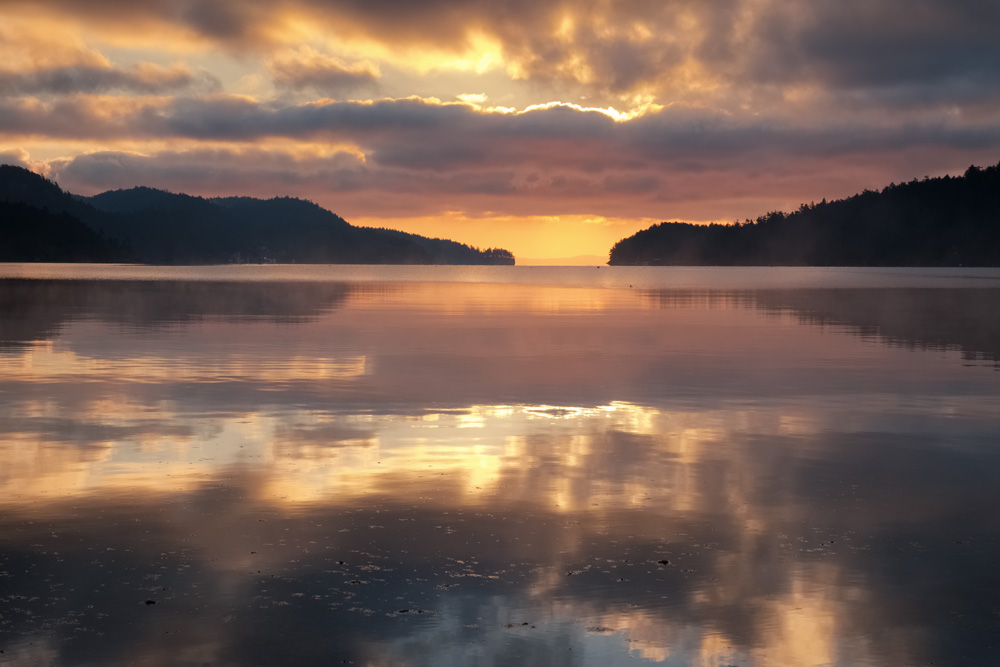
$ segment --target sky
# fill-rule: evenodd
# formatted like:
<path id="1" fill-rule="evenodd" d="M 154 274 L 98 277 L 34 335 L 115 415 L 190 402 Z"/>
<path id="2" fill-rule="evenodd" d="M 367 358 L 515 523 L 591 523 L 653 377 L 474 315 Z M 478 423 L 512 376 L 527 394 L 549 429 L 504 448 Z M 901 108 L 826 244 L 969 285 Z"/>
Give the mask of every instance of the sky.
<path id="1" fill-rule="evenodd" d="M 970 165 L 996 164 L 1000 155 L 1000 3 L 992 0 L 370 0 L 0 0 L 0 162 L 25 165 L 80 195 L 141 185 L 200 195 L 294 196 L 311 199 L 356 224 L 387 227 L 489 247 L 505 247 L 521 258 L 606 257 L 612 243 L 658 221 L 729 222 L 926 176 L 961 173 Z"/>

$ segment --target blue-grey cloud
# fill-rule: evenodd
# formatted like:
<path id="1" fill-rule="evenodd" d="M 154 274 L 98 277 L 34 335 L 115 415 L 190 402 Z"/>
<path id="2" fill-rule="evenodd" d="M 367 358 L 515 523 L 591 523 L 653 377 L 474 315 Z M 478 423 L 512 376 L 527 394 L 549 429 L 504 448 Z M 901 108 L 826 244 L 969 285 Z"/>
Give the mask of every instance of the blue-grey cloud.
<path id="1" fill-rule="evenodd" d="M 672 106 L 622 124 L 597 111 L 560 106 L 515 114 L 485 113 L 461 104 L 445 105 L 414 99 L 291 105 L 255 101 L 241 97 L 178 98 L 165 104 L 109 109 L 83 99 L 61 100 L 50 103 L 0 100 L 0 123 L 8 134 L 38 134 L 84 138 L 115 136 L 143 139 L 181 138 L 252 143 L 278 137 L 307 141 L 352 142 L 377 163 L 408 168 L 447 169 L 481 165 L 573 165 L 585 171 L 671 163 L 682 158 L 723 159 L 748 157 L 760 152 L 819 157 L 924 147 L 1000 147 L 1000 123 L 993 119 L 901 120 L 890 124 L 880 119 L 848 118 L 835 123 L 805 119 L 794 120 Z"/>
<path id="2" fill-rule="evenodd" d="M 0 95 L 15 96 L 33 95 L 96 94 L 116 91 L 143 94 L 160 94 L 175 93 L 196 88 L 205 91 L 220 89 L 219 81 L 207 73 L 194 73 L 182 66 L 166 67 L 147 64 L 127 69 L 82 65 L 67 66 L 19 72 L 9 71 L 0 71 Z"/>
<path id="3" fill-rule="evenodd" d="M 564 132 L 555 141 L 539 137 L 545 116 L 481 117 L 469 109 L 437 107 L 463 129 L 453 134 L 424 118 L 411 125 L 405 124 L 407 105 L 380 109 L 379 125 L 348 112 L 341 126 L 319 125 L 295 136 L 353 142 L 364 151 L 364 157 L 347 151 L 324 157 L 295 154 L 295 150 L 237 143 L 228 149 L 167 151 L 146 155 L 115 152 L 92 153 L 52 163 L 53 176 L 69 190 L 91 193 L 107 189 L 144 185 L 208 195 L 256 194 L 260 196 L 291 195 L 312 199 L 347 217 L 435 215 L 448 210 L 516 215 L 594 214 L 615 217 L 690 217 L 732 220 L 827 197 L 847 196 L 863 189 L 943 171 L 959 174 L 970 163 L 994 163 L 1000 153 L 1000 129 L 993 127 L 901 127 L 891 132 L 879 127 L 792 127 L 743 121 L 692 126 L 690 118 L 671 118 L 668 113 L 621 125 L 597 113 L 591 122 L 601 131 L 590 134 L 582 121 L 577 135 Z M 269 133 L 292 128 L 268 115 L 262 125 Z M 255 120 L 249 115 L 243 119 L 244 136 Z M 551 122 L 558 125 L 563 114 L 552 114 Z"/>
<path id="4" fill-rule="evenodd" d="M 762 32 L 773 39 L 761 48 L 759 52 L 773 56 L 767 63 L 754 59 L 750 71 L 765 79 L 818 79 L 829 84 L 845 87 L 912 84 L 982 77 L 996 81 L 1000 71 L 1000 43 L 995 39 L 996 27 L 1000 22 L 1000 4 L 986 0 L 921 0 L 917 2 L 902 0 L 844 0 L 840 2 L 815 2 L 794 26 L 774 13 L 760 18 Z"/>

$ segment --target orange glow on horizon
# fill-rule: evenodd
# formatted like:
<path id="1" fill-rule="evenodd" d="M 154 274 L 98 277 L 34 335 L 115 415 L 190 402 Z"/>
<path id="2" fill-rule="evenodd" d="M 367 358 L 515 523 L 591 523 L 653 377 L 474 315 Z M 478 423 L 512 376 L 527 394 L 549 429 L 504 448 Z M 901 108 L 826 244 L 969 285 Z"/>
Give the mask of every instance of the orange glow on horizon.
<path id="1" fill-rule="evenodd" d="M 594 256 L 601 258 L 597 264 L 605 264 L 610 249 L 616 242 L 660 221 L 646 218 L 632 219 L 577 215 L 549 216 L 495 216 L 473 217 L 457 212 L 449 212 L 442 215 L 405 218 L 354 217 L 349 220 L 352 224 L 369 227 L 385 227 L 430 237 L 445 238 L 481 248 L 498 247 L 511 251 L 520 263 L 522 259 L 552 259 Z"/>

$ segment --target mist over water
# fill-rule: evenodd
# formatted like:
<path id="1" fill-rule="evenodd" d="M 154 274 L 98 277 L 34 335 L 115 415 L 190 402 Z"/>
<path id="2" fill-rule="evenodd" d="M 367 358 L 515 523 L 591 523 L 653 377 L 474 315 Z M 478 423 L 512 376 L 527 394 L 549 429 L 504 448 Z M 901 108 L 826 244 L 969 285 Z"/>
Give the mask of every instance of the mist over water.
<path id="1" fill-rule="evenodd" d="M 0 664 L 439 665 L 951 665 L 989 665 L 1000 646 L 1000 517 L 1000 314 L 1000 271 L 956 269 L 709 269 L 641 267 L 149 267 L 5 265 L 0 274 Z"/>

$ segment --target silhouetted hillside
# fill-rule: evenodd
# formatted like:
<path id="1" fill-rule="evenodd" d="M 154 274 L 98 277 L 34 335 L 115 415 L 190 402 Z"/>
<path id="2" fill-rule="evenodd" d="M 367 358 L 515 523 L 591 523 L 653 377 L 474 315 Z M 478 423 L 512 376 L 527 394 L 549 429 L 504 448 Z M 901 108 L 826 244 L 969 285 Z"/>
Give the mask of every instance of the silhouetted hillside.
<path id="1" fill-rule="evenodd" d="M 0 201 L 21 203 L 58 212 L 70 210 L 77 205 L 72 195 L 66 193 L 56 184 L 42 176 L 21 167 L 4 164 L 0 166 Z"/>
<path id="2" fill-rule="evenodd" d="M 107 237 L 86 223 L 95 221 L 100 215 L 96 210 L 65 192 L 57 185 L 41 176 L 23 168 L 0 164 L 0 261 L 88 262 L 125 261 L 132 257 L 128 245 Z"/>
<path id="3" fill-rule="evenodd" d="M 891 185 L 878 192 L 870 190 L 843 200 L 804 205 L 792 213 L 773 212 L 742 223 L 701 225 L 676 222 L 657 224 L 618 242 L 610 251 L 609 265 L 783 265 L 860 266 L 1000 266 L 1000 164 L 982 169 L 971 166 L 962 177 L 944 177 Z"/>
<path id="4" fill-rule="evenodd" d="M 56 262 L 103 262 L 126 261 L 130 256 L 129 250 L 114 239 L 107 239 L 67 212 L 57 212 L 18 202 L 0 201 L 0 262 L 21 261 Z"/>
<path id="5" fill-rule="evenodd" d="M 6 202 L 24 204 L 54 213 L 67 213 L 87 223 L 101 216 L 99 212 L 76 196 L 64 191 L 55 183 L 40 175 L 23 168 L 5 164 L 0 166 L 0 202 Z"/>
<path id="6" fill-rule="evenodd" d="M 285 197 L 262 200 L 249 197 L 205 198 L 142 187 L 111 191 L 91 197 L 74 196 L 61 190 L 56 184 L 21 167 L 0 166 L 0 203 L 7 202 L 1 228 L 5 261 L 134 261 L 165 264 L 252 262 L 444 264 L 514 264 L 514 258 L 507 250 L 479 250 L 468 245 L 389 230 L 356 227 L 312 202 Z M 71 242 L 53 238 L 56 213 L 64 226 L 74 220 L 75 238 L 83 250 L 69 254 L 52 249 L 73 246 Z M 96 246 L 79 235 L 79 226 L 97 238 Z M 9 208 L 15 204 L 29 208 Z"/>
<path id="7" fill-rule="evenodd" d="M 430 238 L 395 230 L 383 228 L 362 228 L 371 231 L 376 231 L 393 238 L 415 243 L 422 247 L 435 264 L 463 264 L 462 258 L 467 257 L 470 252 L 478 253 L 485 259 L 484 264 L 506 264 L 513 265 L 515 261 L 514 255 L 508 250 L 497 248 L 491 248 L 484 250 L 479 250 L 467 245 L 446 239 Z"/>

